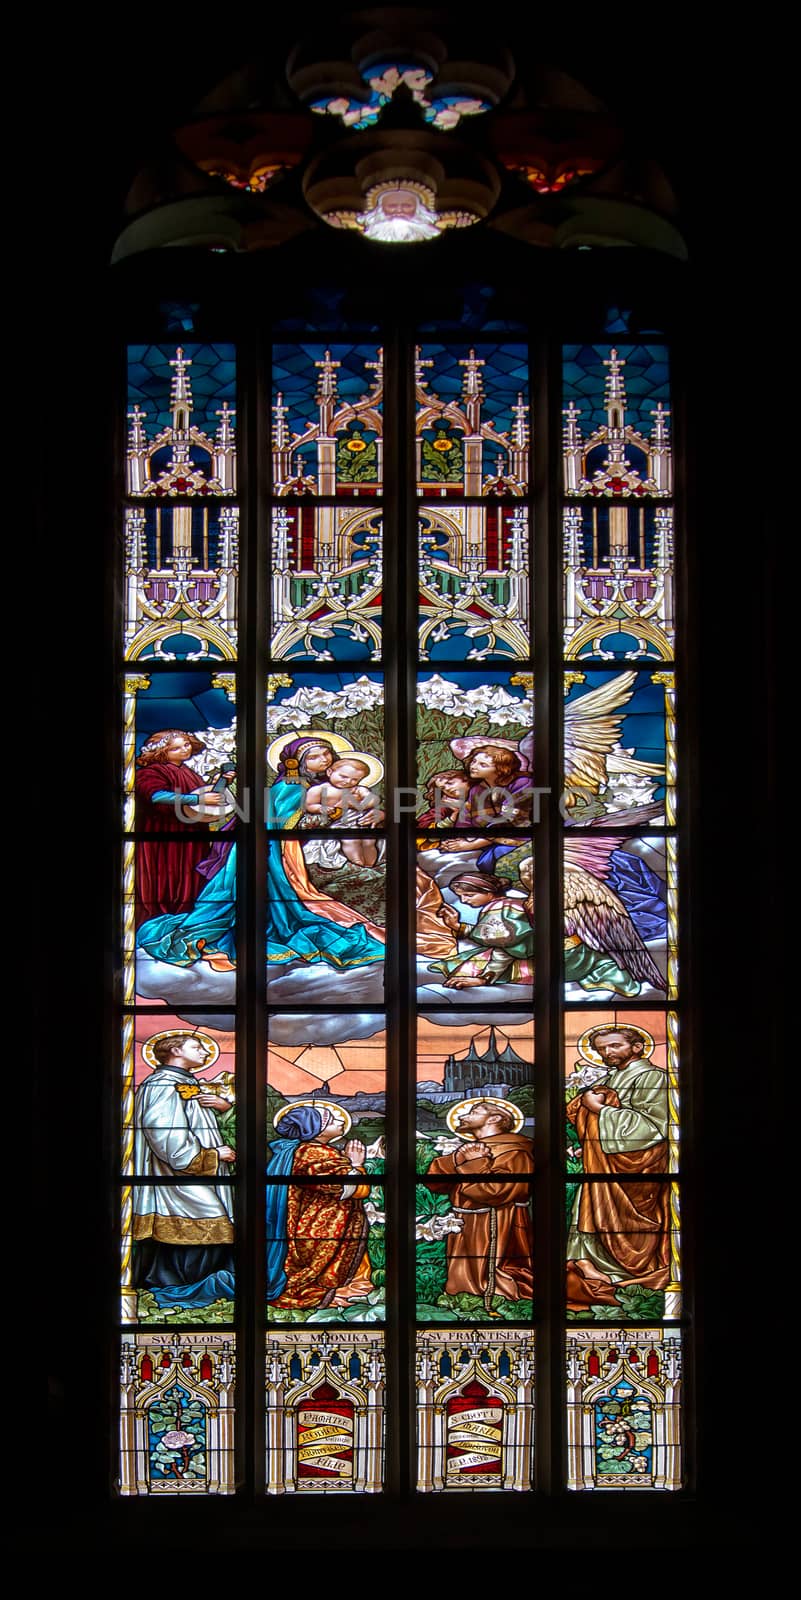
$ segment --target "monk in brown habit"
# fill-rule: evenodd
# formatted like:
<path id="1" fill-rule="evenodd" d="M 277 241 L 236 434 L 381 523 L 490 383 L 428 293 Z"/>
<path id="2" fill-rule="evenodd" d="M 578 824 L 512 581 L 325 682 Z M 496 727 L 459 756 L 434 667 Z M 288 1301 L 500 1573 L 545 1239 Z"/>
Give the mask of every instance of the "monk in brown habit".
<path id="1" fill-rule="evenodd" d="M 516 1112 L 489 1099 L 467 1103 L 458 1119 L 458 1131 L 470 1140 L 450 1154 L 435 1158 L 427 1170 L 430 1177 L 459 1178 L 458 1184 L 432 1182 L 431 1189 L 449 1194 L 452 1210 L 462 1219 L 462 1231 L 447 1235 L 447 1270 L 446 1293 L 480 1295 L 489 1314 L 493 1295 L 501 1295 L 512 1301 L 532 1298 L 533 1288 L 529 1174 L 534 1170 L 531 1140 L 513 1131 Z"/>

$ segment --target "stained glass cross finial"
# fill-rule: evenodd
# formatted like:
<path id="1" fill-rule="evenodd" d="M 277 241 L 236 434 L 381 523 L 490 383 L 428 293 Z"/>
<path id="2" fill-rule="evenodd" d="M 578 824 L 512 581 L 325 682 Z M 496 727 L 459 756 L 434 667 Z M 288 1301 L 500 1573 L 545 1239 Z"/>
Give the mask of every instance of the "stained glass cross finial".
<path id="1" fill-rule="evenodd" d="M 415 382 L 418 388 L 425 389 L 427 385 L 427 380 L 424 375 L 424 369 L 429 368 L 433 366 L 433 359 L 425 359 L 421 356 L 420 347 L 417 345 L 415 353 Z"/>
<path id="2" fill-rule="evenodd" d="M 485 364 L 484 358 L 478 358 L 474 349 L 471 349 L 467 358 L 461 358 L 458 364 L 465 369 L 463 385 L 463 399 L 481 399 L 483 395 L 483 390 L 481 370 Z"/>
<path id="3" fill-rule="evenodd" d="M 568 406 L 564 408 L 563 413 L 565 418 L 564 441 L 566 446 L 574 446 L 580 443 L 580 430 L 578 426 L 578 419 L 581 414 L 581 409 L 571 400 Z"/>
<path id="4" fill-rule="evenodd" d="M 654 442 L 659 445 L 663 445 L 669 443 L 669 433 L 668 420 L 671 414 L 670 410 L 666 408 L 661 400 L 650 414 L 654 418 L 653 435 Z"/>
<path id="5" fill-rule="evenodd" d="M 622 370 L 626 363 L 625 358 L 619 358 L 617 348 L 611 348 L 609 359 L 604 359 L 603 365 L 609 369 L 606 381 L 605 403 L 607 407 L 614 403 L 625 405 L 626 398 Z"/>
<path id="6" fill-rule="evenodd" d="M 336 399 L 337 392 L 336 370 L 341 364 L 338 360 L 334 360 L 331 356 L 330 350 L 326 350 L 323 359 L 314 363 L 320 372 L 320 376 L 316 398 L 318 402 Z"/>
<path id="7" fill-rule="evenodd" d="M 171 402 L 173 406 L 180 403 L 185 404 L 191 407 L 192 402 L 191 385 L 188 370 L 192 363 L 191 358 L 185 358 L 183 348 L 179 346 L 176 351 L 176 356 L 170 360 L 169 364 L 174 370 L 171 391 Z"/>
<path id="8" fill-rule="evenodd" d="M 376 373 L 373 393 L 377 394 L 382 387 L 383 383 L 383 348 L 379 347 L 376 352 L 376 360 L 365 359 L 364 364 L 365 368 Z"/>
<path id="9" fill-rule="evenodd" d="M 275 419 L 274 444 L 277 449 L 284 449 L 288 443 L 288 434 L 286 419 L 289 409 L 283 402 L 283 394 L 279 391 L 272 409 Z"/>
<path id="10" fill-rule="evenodd" d="M 129 446 L 134 449 L 144 448 L 145 442 L 143 425 L 144 419 L 147 413 L 137 403 L 127 415 L 131 423 Z"/>
<path id="11" fill-rule="evenodd" d="M 511 408 L 514 419 L 513 430 L 513 443 L 520 448 L 528 443 L 528 431 L 527 418 L 529 406 L 524 402 L 522 392 L 520 392 L 516 403 Z"/>
<path id="12" fill-rule="evenodd" d="M 226 400 L 224 401 L 221 408 L 215 413 L 220 419 L 217 435 L 217 442 L 221 445 L 229 445 L 233 443 L 233 430 L 231 424 L 235 413 Z"/>

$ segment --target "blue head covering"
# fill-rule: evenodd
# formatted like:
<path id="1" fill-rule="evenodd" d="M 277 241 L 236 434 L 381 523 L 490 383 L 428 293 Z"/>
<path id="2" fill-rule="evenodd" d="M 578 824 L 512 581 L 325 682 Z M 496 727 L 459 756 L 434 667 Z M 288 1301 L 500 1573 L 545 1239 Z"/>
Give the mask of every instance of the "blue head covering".
<path id="1" fill-rule="evenodd" d="M 317 1107 L 306 1105 L 298 1105 L 287 1111 L 280 1119 L 278 1126 L 280 1133 L 278 1138 L 270 1143 L 274 1153 L 277 1147 L 291 1141 L 293 1145 L 292 1155 L 298 1143 L 314 1138 L 321 1131 L 323 1124 L 323 1115 Z M 273 1170 L 271 1164 L 267 1170 Z"/>

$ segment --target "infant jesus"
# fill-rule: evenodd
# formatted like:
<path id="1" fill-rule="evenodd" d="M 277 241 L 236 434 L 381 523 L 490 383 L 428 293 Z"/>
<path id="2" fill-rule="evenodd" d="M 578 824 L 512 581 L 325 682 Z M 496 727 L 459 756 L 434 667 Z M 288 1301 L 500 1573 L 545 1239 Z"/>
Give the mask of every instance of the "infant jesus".
<path id="1" fill-rule="evenodd" d="M 347 757 L 336 761 L 327 769 L 324 782 L 312 786 L 306 791 L 305 810 L 307 817 L 319 818 L 321 822 L 341 828 L 356 827 L 378 827 L 384 822 L 384 814 L 378 805 L 376 797 L 370 789 L 363 786 L 363 780 L 369 775 L 370 767 L 357 757 Z M 361 865 L 374 865 L 376 857 L 376 848 L 368 841 L 348 840 L 347 856 Z"/>

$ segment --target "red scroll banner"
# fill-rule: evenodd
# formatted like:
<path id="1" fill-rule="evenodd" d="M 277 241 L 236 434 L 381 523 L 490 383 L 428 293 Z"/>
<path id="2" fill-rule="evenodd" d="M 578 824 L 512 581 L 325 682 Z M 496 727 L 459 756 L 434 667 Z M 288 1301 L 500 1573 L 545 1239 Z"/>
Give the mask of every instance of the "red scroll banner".
<path id="1" fill-rule="evenodd" d="M 298 1478 L 326 1480 L 352 1478 L 354 1458 L 353 1456 L 354 1408 L 350 1402 L 337 1397 L 337 1392 L 327 1384 L 319 1386 L 309 1398 L 297 1407 Z"/>
<path id="2" fill-rule="evenodd" d="M 487 1474 L 501 1475 L 502 1463 L 502 1440 L 503 1402 L 477 1382 L 473 1382 L 465 1386 L 461 1395 L 451 1396 L 446 1405 L 447 1479 Z"/>

